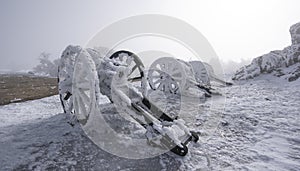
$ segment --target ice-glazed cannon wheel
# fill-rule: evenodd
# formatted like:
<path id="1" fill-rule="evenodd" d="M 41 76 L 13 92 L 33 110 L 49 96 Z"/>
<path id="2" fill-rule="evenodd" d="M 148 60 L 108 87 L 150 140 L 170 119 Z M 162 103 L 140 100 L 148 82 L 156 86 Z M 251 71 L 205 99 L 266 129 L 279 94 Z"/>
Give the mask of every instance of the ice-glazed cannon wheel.
<path id="1" fill-rule="evenodd" d="M 79 122 L 84 125 L 87 121 L 91 113 L 94 112 L 96 103 L 96 89 L 99 89 L 99 81 L 98 79 L 96 67 L 94 62 L 92 58 L 87 51 L 83 50 L 79 55 L 76 60 L 74 68 L 73 82 L 72 87 L 72 92 L 74 108 L 75 112 L 74 112 Z"/>
<path id="2" fill-rule="evenodd" d="M 180 61 L 174 58 L 170 57 L 162 57 L 153 62 L 150 67 L 148 74 L 148 81 L 151 88 L 151 89 L 155 90 L 159 90 L 175 94 L 179 92 L 181 88 L 182 89 L 185 88 L 186 80 L 187 76 L 184 67 Z"/>
<path id="3" fill-rule="evenodd" d="M 131 69 L 131 73 L 128 76 L 128 81 L 132 81 L 132 82 L 136 81 L 140 81 L 144 75 L 143 69 L 144 71 L 144 66 L 140 58 L 135 54 L 129 51 L 123 50 L 121 50 L 114 53 L 109 58 L 115 60 L 116 64 L 121 65 L 123 65 L 130 68 Z"/>
<path id="4" fill-rule="evenodd" d="M 203 85 L 210 85 L 210 78 L 206 67 L 203 62 L 199 61 L 192 61 L 190 62 L 189 62 L 193 69 L 196 81 L 200 84 Z"/>
<path id="5" fill-rule="evenodd" d="M 61 56 L 60 63 L 58 67 L 58 79 L 59 95 L 62 106 L 65 113 L 73 113 L 73 109 L 72 92 L 72 83 L 73 75 L 75 60 L 78 54 L 80 53 L 81 49 L 79 46 L 68 46 Z"/>

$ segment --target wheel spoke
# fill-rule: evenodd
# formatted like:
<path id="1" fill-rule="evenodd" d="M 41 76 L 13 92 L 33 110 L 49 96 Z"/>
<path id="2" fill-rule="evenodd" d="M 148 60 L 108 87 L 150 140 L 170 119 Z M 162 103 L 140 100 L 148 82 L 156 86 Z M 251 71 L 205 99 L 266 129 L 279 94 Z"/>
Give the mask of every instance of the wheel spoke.
<path id="1" fill-rule="evenodd" d="M 73 111 L 73 97 L 71 96 L 69 100 L 69 102 L 68 106 L 69 104 L 68 108 L 69 112 L 72 112 L 73 113 L 72 109 Z"/>
<path id="2" fill-rule="evenodd" d="M 182 76 L 180 72 L 179 74 L 173 75 L 171 77 L 176 80 L 178 80 L 182 79 Z"/>
<path id="3" fill-rule="evenodd" d="M 129 75 L 131 75 L 138 67 L 136 64 L 132 69 Z"/>
<path id="4" fill-rule="evenodd" d="M 165 72 L 166 70 L 166 66 L 163 62 L 163 64 L 159 64 L 160 68 L 160 70 Z"/>
<path id="5" fill-rule="evenodd" d="M 173 68 L 173 64 L 169 61 L 167 64 L 167 67 L 166 71 L 168 74 L 172 73 Z"/>
<path id="6" fill-rule="evenodd" d="M 169 84 L 169 89 L 171 93 L 175 93 L 175 92 L 177 88 L 176 89 L 176 85 L 173 84 Z"/>
<path id="7" fill-rule="evenodd" d="M 181 71 L 177 69 L 178 70 L 172 70 L 174 71 L 170 73 L 172 73 L 172 77 L 174 75 L 182 75 L 182 72 Z"/>
<path id="8" fill-rule="evenodd" d="M 76 84 L 76 87 L 79 89 L 87 90 L 91 87 L 90 86 L 89 82 L 85 81 L 86 82 L 80 82 Z"/>
<path id="9" fill-rule="evenodd" d="M 159 75 L 152 75 L 151 77 L 154 79 L 160 79 L 161 76 Z"/>
<path id="10" fill-rule="evenodd" d="M 160 79 L 157 80 L 152 83 L 155 85 L 158 83 L 161 83 L 163 81 Z"/>
<path id="11" fill-rule="evenodd" d="M 81 90 L 80 91 L 81 93 L 80 94 L 82 99 L 89 104 L 91 102 L 91 98 L 90 100 L 91 97 L 88 96 L 85 91 Z M 89 91 L 88 93 L 90 93 Z"/>
<path id="12" fill-rule="evenodd" d="M 165 72 L 161 70 L 154 70 L 153 72 L 158 74 L 160 77 L 162 73 L 163 75 Z"/>
<path id="13" fill-rule="evenodd" d="M 73 98 L 74 98 L 74 105 L 75 113 L 80 116 L 82 116 L 79 110 L 79 106 L 77 97 L 75 94 Z M 77 118 L 80 119 L 82 118 Z"/>
<path id="14" fill-rule="evenodd" d="M 162 82 L 158 85 L 157 89 L 162 91 L 164 86 L 164 82 Z"/>
<path id="15" fill-rule="evenodd" d="M 78 102 L 80 110 L 81 110 L 81 114 L 85 116 L 86 118 L 88 116 L 87 109 L 86 111 L 86 106 L 81 96 L 78 97 Z"/>
<path id="16" fill-rule="evenodd" d="M 158 65 L 156 65 L 152 67 L 151 70 L 153 71 L 157 71 L 157 72 L 161 70 L 160 66 Z"/>

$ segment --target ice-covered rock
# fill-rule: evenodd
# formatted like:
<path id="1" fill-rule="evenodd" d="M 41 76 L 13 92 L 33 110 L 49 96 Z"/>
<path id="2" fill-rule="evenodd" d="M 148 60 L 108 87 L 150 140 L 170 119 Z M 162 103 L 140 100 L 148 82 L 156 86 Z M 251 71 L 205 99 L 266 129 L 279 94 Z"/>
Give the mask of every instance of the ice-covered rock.
<path id="1" fill-rule="evenodd" d="M 262 74 L 271 74 L 278 77 L 282 77 L 288 80 L 288 81 L 292 81 L 297 80 L 300 76 L 300 22 L 291 26 L 290 31 L 291 36 L 292 44 L 282 50 L 276 50 L 269 53 L 256 58 L 252 60 L 251 64 L 243 67 L 236 71 L 236 72 L 232 79 L 235 80 L 246 80 L 251 79 L 258 76 Z"/>
<path id="2" fill-rule="evenodd" d="M 290 27 L 290 31 L 292 42 L 292 44 L 299 44 L 300 42 L 300 22 L 298 23 L 297 23 Z"/>

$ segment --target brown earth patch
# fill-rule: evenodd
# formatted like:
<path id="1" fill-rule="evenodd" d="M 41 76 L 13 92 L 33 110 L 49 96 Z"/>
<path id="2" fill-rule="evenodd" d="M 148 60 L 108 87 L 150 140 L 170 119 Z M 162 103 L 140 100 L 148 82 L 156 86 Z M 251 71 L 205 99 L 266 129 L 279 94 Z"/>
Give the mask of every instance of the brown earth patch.
<path id="1" fill-rule="evenodd" d="M 53 78 L 36 76 L 24 74 L 0 74 L 0 105 L 3 105 L 16 102 L 22 102 L 24 101 L 37 99 L 54 95 L 58 94 L 57 79 L 58 78 Z"/>

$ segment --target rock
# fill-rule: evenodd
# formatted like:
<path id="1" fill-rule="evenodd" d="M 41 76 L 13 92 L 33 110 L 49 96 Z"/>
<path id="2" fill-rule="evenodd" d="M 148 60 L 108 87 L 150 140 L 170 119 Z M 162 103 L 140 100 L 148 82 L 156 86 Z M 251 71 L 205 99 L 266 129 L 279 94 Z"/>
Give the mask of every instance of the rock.
<path id="1" fill-rule="evenodd" d="M 300 42 L 300 22 L 298 23 L 297 23 L 293 25 L 290 27 L 290 31 L 292 42 L 292 44 L 299 44 Z"/>
<path id="2" fill-rule="evenodd" d="M 251 64 L 243 67 L 236 71 L 236 72 L 232 78 L 234 80 L 246 80 L 251 79 L 258 76 L 262 74 L 271 74 L 277 77 L 284 77 L 289 81 L 293 81 L 297 80 L 300 76 L 300 62 L 300 22 L 290 27 L 290 32 L 291 36 L 292 44 L 282 50 L 276 50 L 269 53 L 256 58 L 252 60 Z"/>
<path id="3" fill-rule="evenodd" d="M 265 98 L 266 101 L 272 101 L 268 98 Z"/>
<path id="4" fill-rule="evenodd" d="M 300 76 L 300 66 L 299 66 L 293 71 L 292 71 L 288 79 L 289 82 L 297 80 Z"/>

